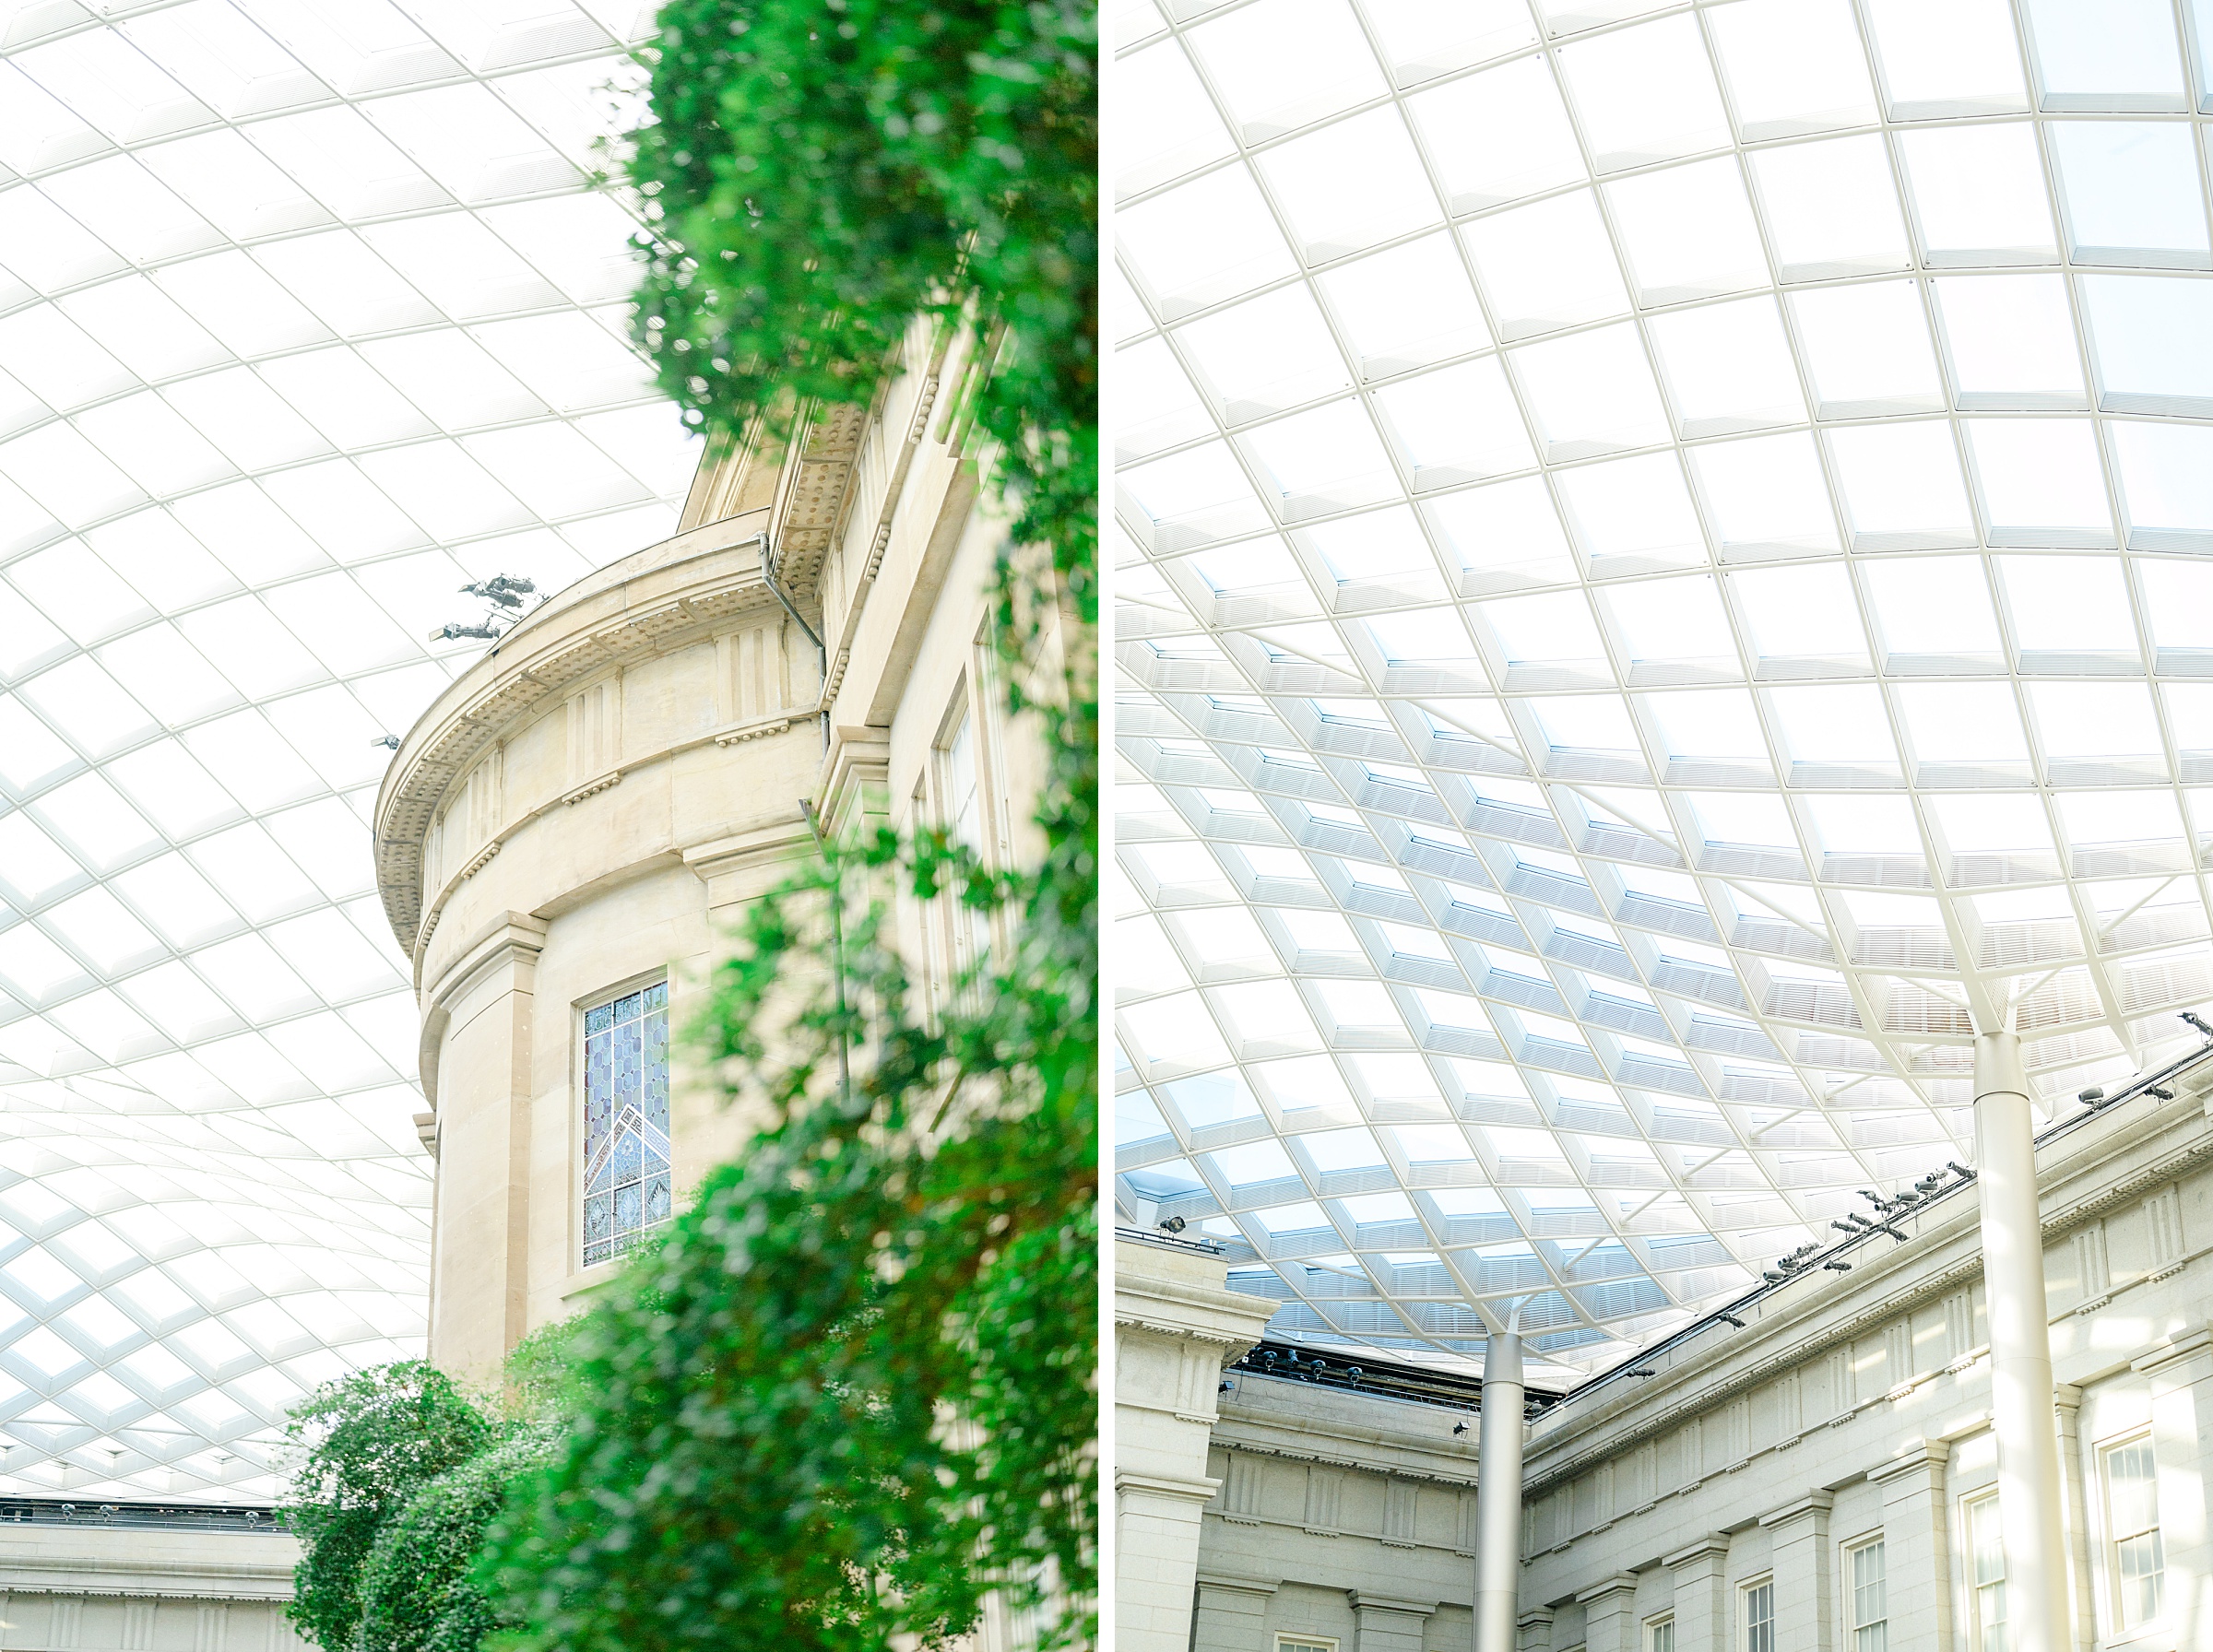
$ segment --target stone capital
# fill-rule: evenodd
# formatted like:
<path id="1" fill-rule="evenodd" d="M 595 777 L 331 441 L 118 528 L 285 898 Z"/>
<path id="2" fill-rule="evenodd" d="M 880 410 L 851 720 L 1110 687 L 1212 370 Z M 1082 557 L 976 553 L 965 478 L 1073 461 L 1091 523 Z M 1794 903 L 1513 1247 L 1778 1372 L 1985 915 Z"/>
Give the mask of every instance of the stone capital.
<path id="1" fill-rule="evenodd" d="M 1868 1470 L 1866 1477 L 1871 1482 L 1884 1484 L 1917 1474 L 1926 1477 L 1942 1469 L 1951 1456 L 1952 1448 L 1948 1442 L 1923 1439 L 1893 1457 L 1889 1461 Z"/>
<path id="2" fill-rule="evenodd" d="M 1279 1591 L 1281 1580 L 1243 1577 L 1210 1572 L 1201 1570 L 1196 1575 L 1197 1587 L 1203 1591 L 1249 1595 L 1263 1599 Z"/>
<path id="3" fill-rule="evenodd" d="M 1730 1547 L 1730 1540 L 1727 1534 L 1718 1531 L 1710 1531 L 1700 1535 L 1691 1543 L 1665 1556 L 1663 1564 L 1671 1568 L 1687 1565 L 1710 1557 L 1726 1557 Z"/>
<path id="4" fill-rule="evenodd" d="M 1826 1515 L 1834 1505 L 1834 1493 L 1825 1490 L 1817 1490 L 1758 1516 L 1759 1525 L 1773 1528 Z"/>
<path id="5" fill-rule="evenodd" d="M 2187 1328 L 2165 1339 L 2164 1344 L 2131 1361 L 2131 1369 L 2142 1375 L 2183 1376 L 2175 1368 L 2192 1361 L 2205 1362 L 2213 1352 L 2213 1331 L 2201 1325 Z M 2207 1363 L 2183 1379 L 2195 1380 L 2213 1373 L 2213 1363 Z"/>
<path id="6" fill-rule="evenodd" d="M 1612 1596 L 1622 1593 L 1633 1594 L 1637 1586 L 1636 1575 L 1621 1571 L 1577 1593 L 1574 1597 L 1576 1603 L 1587 1605 L 1604 1600 Z"/>
<path id="7" fill-rule="evenodd" d="M 1436 1599 L 1423 1601 L 1378 1595 L 1355 1589 L 1347 1591 L 1347 1598 L 1355 1611 L 1388 1611 L 1425 1617 L 1432 1615 L 1440 1604 Z"/>

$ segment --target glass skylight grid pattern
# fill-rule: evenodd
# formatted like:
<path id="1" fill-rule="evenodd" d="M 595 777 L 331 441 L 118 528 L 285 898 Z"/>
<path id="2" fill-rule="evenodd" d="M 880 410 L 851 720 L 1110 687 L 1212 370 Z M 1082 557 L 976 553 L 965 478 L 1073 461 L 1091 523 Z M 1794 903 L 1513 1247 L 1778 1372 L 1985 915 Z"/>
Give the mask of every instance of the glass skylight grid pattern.
<path id="1" fill-rule="evenodd" d="M 598 140 L 635 121 L 638 71 L 622 48 L 651 28 L 651 9 L 624 0 L 192 0 L 136 5 L 0 0 L 0 1491 L 11 1494 L 267 1501 L 284 1412 L 318 1381 L 422 1349 L 431 1167 L 413 1129 L 418 1023 L 408 974 L 374 897 L 368 816 L 387 749 L 484 644 L 425 637 L 484 609 L 459 586 L 503 572 L 549 590 L 669 534 L 696 453 L 624 338 L 635 202 L 589 187 Z"/>
<path id="2" fill-rule="evenodd" d="M 1125 1206 L 1225 1245 L 1234 1286 L 1282 1303 L 1270 1335 L 1453 1365 L 1515 1318 L 1554 1383 L 1612 1365 L 1734 1292 L 1850 1210 L 1970 1150 L 1974 1025 L 2016 1025 L 2047 1108 L 2138 1069 L 2213 991 L 2205 860 L 2213 818 L 2213 257 L 2206 175 L 2213 13 L 2193 0 L 1741 0 L 1673 6 L 1631 0 L 1126 0 L 1115 6 L 1118 266 L 1106 276 L 1118 532 L 1118 1147 Z"/>

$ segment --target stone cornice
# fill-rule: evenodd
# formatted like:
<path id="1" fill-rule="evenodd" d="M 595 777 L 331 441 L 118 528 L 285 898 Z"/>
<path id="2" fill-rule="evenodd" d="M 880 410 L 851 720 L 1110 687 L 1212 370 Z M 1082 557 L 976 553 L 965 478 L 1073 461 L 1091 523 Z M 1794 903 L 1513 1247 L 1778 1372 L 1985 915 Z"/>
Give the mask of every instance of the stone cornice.
<path id="1" fill-rule="evenodd" d="M 424 840 L 449 790 L 484 751 L 553 697 L 603 670 L 648 659 L 689 644 L 741 614 L 779 607 L 762 574 L 758 545 L 767 513 L 758 511 L 702 527 L 619 560 L 578 582 L 528 615 L 439 697 L 408 734 L 385 775 L 375 808 L 375 855 L 380 895 L 395 935 L 406 951 L 415 955 L 437 903 L 422 887 Z M 504 827 L 469 864 L 474 871 L 538 810 Z M 614 785 L 624 771 L 618 768 L 592 784 Z M 740 731 L 728 728 L 703 738 L 703 742 Z M 812 708 L 799 707 L 791 714 L 804 718 Z M 564 807 L 558 796 L 545 807 Z"/>

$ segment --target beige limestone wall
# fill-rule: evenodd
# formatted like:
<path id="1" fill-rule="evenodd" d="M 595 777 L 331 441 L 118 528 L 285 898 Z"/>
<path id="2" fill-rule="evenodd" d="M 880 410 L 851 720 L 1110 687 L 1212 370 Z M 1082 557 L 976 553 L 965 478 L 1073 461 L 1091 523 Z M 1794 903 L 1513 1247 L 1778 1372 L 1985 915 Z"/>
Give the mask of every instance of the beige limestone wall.
<path id="1" fill-rule="evenodd" d="M 431 1356 L 451 1370 L 483 1380 L 527 1331 L 574 1313 L 617 1265 L 582 1266 L 580 1023 L 585 1008 L 632 984 L 667 977 L 673 1029 L 692 1009 L 743 908 L 815 852 L 803 802 L 834 832 L 938 822 L 945 803 L 946 741 L 964 715 L 975 732 L 988 860 L 1000 866 L 1035 851 L 1035 733 L 1001 716 L 985 626 L 1004 525 L 978 490 L 978 457 L 943 412 L 940 384 L 965 371 L 965 346 L 919 326 L 873 408 L 831 410 L 781 456 L 756 444 L 709 454 L 675 537 L 604 568 L 532 612 L 444 694 L 403 741 L 377 803 L 380 890 L 396 935 L 414 959 L 422 1024 L 423 1135 L 437 1155 L 431 1321 Z M 749 1126 L 687 1077 L 673 1061 L 671 1137 L 678 1199 L 743 1143 Z M 899 923 L 924 992 L 941 992 L 952 962 L 943 902 L 929 912 L 907 900 Z"/>
<path id="2" fill-rule="evenodd" d="M 299 1549 L 295 1540 L 280 1534 L 21 1523 L 0 1524 L 0 1647 L 9 1652 L 58 1652 L 65 1647 L 98 1652 L 299 1652 L 307 1646 L 284 1617 Z"/>

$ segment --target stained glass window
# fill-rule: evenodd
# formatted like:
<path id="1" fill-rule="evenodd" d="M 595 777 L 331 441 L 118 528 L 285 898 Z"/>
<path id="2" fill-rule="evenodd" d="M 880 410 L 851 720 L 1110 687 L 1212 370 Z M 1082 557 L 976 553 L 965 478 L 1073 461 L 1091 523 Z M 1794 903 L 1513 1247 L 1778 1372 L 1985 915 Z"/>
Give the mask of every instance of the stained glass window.
<path id="1" fill-rule="evenodd" d="M 588 1266 L 623 1255 L 651 1228 L 667 1221 L 672 1212 L 666 983 L 657 983 L 589 1009 L 585 1020 L 584 1265 Z"/>

